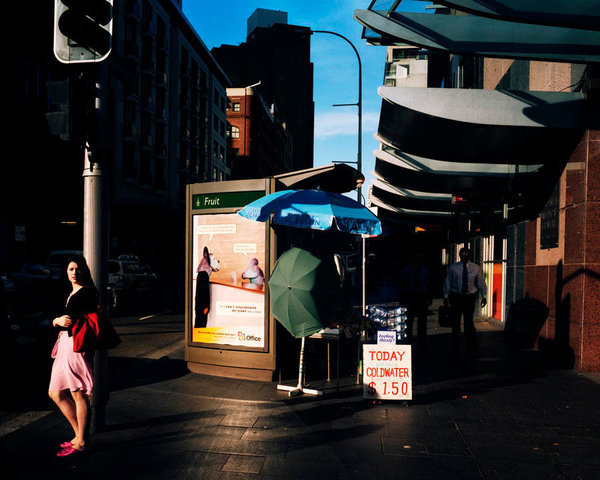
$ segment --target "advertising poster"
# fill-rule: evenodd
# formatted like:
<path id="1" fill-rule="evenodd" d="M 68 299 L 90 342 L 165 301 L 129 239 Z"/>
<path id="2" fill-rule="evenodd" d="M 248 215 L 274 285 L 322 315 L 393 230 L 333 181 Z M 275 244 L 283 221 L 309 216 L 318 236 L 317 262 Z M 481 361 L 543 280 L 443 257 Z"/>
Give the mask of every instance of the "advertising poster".
<path id="1" fill-rule="evenodd" d="M 193 238 L 192 253 L 193 257 L 192 280 L 192 341 L 213 344 L 261 348 L 265 347 L 265 246 L 266 224 L 249 220 L 234 213 L 193 215 Z"/>

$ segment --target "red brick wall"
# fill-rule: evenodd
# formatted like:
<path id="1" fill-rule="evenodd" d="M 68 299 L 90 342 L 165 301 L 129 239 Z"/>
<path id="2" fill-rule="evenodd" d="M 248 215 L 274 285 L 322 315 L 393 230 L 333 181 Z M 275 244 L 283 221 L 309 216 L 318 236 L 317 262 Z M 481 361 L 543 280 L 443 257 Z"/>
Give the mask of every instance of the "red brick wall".
<path id="1" fill-rule="evenodd" d="M 532 297 L 543 301 L 549 308 L 549 318 L 539 334 L 538 345 L 551 344 L 570 348 L 574 361 L 574 369 L 584 371 L 600 371 L 600 132 L 590 131 L 585 134 L 580 144 L 571 157 L 561 179 L 565 183 L 564 196 L 561 207 L 564 211 L 564 234 L 559 241 L 562 245 L 563 255 L 555 264 L 540 259 L 537 231 L 537 220 L 527 222 L 525 270 L 525 290 Z"/>

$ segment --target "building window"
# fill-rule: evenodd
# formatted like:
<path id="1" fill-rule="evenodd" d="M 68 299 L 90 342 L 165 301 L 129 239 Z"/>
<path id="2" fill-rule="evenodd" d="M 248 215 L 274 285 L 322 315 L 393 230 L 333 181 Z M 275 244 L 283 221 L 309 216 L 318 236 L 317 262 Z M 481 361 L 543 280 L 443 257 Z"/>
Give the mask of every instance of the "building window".
<path id="1" fill-rule="evenodd" d="M 180 145 L 180 168 L 183 169 L 189 169 L 189 163 L 190 163 L 189 159 L 188 146 L 186 142 L 181 140 Z"/>
<path id="2" fill-rule="evenodd" d="M 165 166 L 165 161 L 161 159 L 155 159 L 155 173 L 154 177 L 155 181 L 155 186 L 156 190 L 161 191 L 166 191 Z"/>
<path id="3" fill-rule="evenodd" d="M 189 54 L 186 49 L 183 46 L 181 49 L 181 63 L 180 68 L 181 74 L 186 75 L 187 75 L 189 67 Z"/>
<path id="4" fill-rule="evenodd" d="M 148 186 L 152 185 L 152 164 L 151 159 L 150 152 L 145 151 L 141 153 L 140 179 L 140 183 L 143 185 L 148 185 Z"/>
<path id="5" fill-rule="evenodd" d="M 188 183 L 188 176 L 187 172 L 181 172 L 179 178 L 180 187 L 179 190 L 179 197 L 181 201 L 185 201 L 186 195 L 186 186 Z"/>
<path id="6" fill-rule="evenodd" d="M 240 112 L 240 103 L 238 102 L 236 102 L 232 104 L 232 111 L 235 112 Z"/>
<path id="7" fill-rule="evenodd" d="M 123 150 L 123 174 L 125 178 L 136 179 L 137 177 L 136 159 L 135 152 L 135 144 L 131 142 L 125 142 Z"/>
<path id="8" fill-rule="evenodd" d="M 216 176 L 218 175 L 217 168 L 215 167 L 213 167 L 213 180 L 216 181 L 217 181 L 218 177 Z"/>
<path id="9" fill-rule="evenodd" d="M 233 126 L 231 128 L 231 138 L 234 139 L 239 139 L 240 137 L 240 131 L 239 127 Z"/>

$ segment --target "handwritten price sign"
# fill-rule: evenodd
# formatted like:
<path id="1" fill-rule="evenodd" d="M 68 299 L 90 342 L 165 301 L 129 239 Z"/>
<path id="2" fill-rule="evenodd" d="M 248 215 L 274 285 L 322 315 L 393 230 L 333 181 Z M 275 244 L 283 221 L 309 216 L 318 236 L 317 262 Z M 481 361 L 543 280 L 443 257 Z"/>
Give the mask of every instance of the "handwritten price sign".
<path id="1" fill-rule="evenodd" d="M 412 399 L 412 376 L 411 345 L 376 345 L 364 344 L 363 349 L 363 397 L 367 399 L 377 399 L 408 400 Z"/>

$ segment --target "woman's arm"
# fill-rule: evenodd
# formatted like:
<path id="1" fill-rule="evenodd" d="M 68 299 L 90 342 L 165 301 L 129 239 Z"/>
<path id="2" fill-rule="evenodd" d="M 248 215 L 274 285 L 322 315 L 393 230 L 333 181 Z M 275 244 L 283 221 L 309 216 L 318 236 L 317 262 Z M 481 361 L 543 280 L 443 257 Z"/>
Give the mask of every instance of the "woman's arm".
<path id="1" fill-rule="evenodd" d="M 59 327 L 68 328 L 72 325 L 72 321 L 69 315 L 63 315 L 62 316 L 54 318 L 52 322 L 52 326 L 55 327 Z"/>

